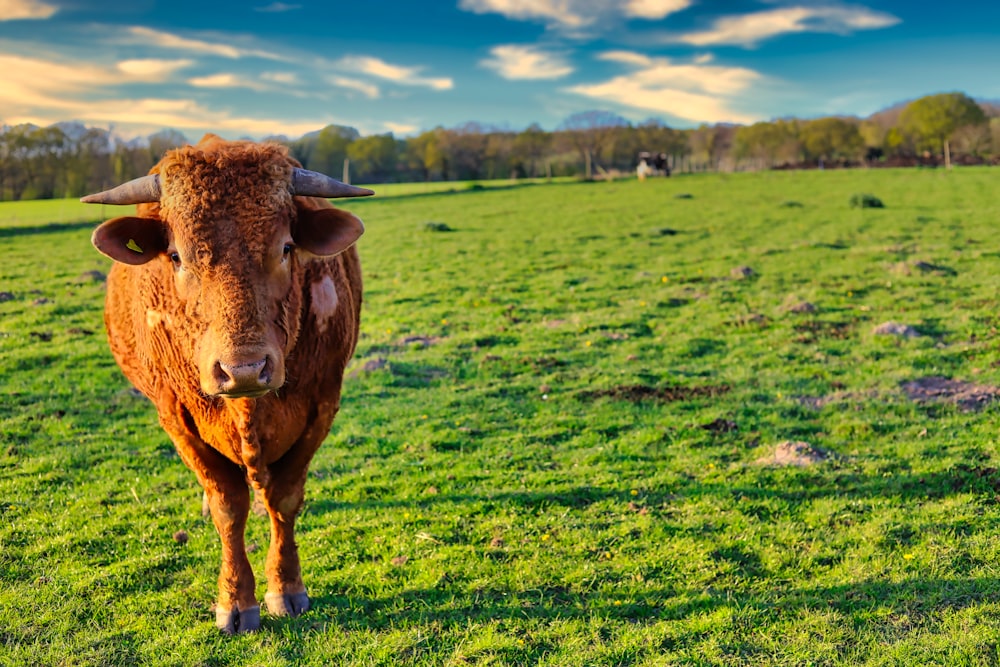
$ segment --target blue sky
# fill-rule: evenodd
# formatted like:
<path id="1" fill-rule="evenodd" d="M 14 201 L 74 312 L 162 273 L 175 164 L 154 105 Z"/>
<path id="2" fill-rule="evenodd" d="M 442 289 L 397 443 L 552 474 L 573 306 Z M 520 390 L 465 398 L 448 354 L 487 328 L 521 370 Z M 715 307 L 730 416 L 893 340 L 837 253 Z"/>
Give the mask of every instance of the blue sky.
<path id="1" fill-rule="evenodd" d="M 391 132 L 403 137 L 440 125 L 448 127 L 471 121 L 518 130 L 534 122 L 551 131 L 571 113 L 606 108 L 636 123 L 653 117 L 678 128 L 718 122 L 748 123 L 784 116 L 867 115 L 894 103 L 931 93 L 959 90 L 978 98 L 1000 99 L 1000 2 L 866 0 L 862 3 L 800 0 L 393 0 L 348 3 L 305 0 L 192 1 L 0 0 L 0 121 L 7 124 L 72 120 L 114 129 L 126 138 L 169 127 L 195 138 L 210 130 L 229 138 L 283 134 L 293 138 L 331 123 L 354 126 L 364 134 Z"/>

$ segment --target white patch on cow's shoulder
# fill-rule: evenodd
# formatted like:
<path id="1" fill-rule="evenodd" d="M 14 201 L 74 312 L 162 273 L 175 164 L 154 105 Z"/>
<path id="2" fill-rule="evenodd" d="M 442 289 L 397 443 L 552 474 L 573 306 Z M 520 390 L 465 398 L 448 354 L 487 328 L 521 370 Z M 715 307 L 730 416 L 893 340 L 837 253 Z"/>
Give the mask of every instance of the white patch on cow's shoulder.
<path id="1" fill-rule="evenodd" d="M 159 325 L 164 324 L 169 325 L 170 320 L 169 315 L 165 314 L 153 309 L 148 309 L 146 313 L 146 318 L 147 326 L 152 329 Z"/>
<path id="2" fill-rule="evenodd" d="M 338 296 L 333 279 L 329 276 L 324 276 L 323 279 L 311 285 L 311 308 L 321 332 L 325 330 L 335 314 L 338 304 Z"/>

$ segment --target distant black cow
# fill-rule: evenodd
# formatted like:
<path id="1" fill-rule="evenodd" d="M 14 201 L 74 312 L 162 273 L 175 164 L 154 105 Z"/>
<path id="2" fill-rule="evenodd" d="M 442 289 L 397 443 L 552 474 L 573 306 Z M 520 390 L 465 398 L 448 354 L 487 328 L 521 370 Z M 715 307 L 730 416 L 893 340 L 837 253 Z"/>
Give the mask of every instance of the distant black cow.
<path id="1" fill-rule="evenodd" d="M 647 151 L 643 151 L 638 154 L 638 159 L 637 174 L 640 180 L 644 180 L 648 176 L 664 176 L 669 177 L 671 173 L 668 163 L 666 153 L 662 153 L 653 154 Z"/>

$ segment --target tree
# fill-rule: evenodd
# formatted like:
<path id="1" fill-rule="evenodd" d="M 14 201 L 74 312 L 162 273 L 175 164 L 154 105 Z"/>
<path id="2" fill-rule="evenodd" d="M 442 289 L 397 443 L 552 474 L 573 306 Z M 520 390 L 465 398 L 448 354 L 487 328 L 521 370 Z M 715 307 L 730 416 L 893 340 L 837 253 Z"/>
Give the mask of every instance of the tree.
<path id="1" fill-rule="evenodd" d="M 333 125 L 328 125 L 312 138 L 310 149 L 307 158 L 303 163 L 306 168 L 336 177 L 340 176 L 343 168 L 344 160 L 348 157 L 350 145 L 361 137 L 359 133 L 355 128 Z"/>
<path id="2" fill-rule="evenodd" d="M 688 134 L 688 146 L 694 160 L 698 160 L 702 165 L 706 165 L 713 170 L 719 170 L 723 160 L 730 152 L 733 146 L 736 130 L 734 126 L 726 124 L 711 125 L 703 124 Z"/>
<path id="3" fill-rule="evenodd" d="M 111 182 L 113 177 L 111 156 L 112 144 L 110 133 L 102 128 L 85 128 L 78 138 L 69 144 L 62 166 L 65 173 L 63 178 L 67 196 L 81 196 L 89 192 L 101 191 Z"/>
<path id="4" fill-rule="evenodd" d="M 513 144 L 513 158 L 522 165 L 525 174 L 535 177 L 540 175 L 539 165 L 543 158 L 548 152 L 552 143 L 552 135 L 544 131 L 537 123 L 533 123 L 515 137 Z"/>
<path id="5" fill-rule="evenodd" d="M 804 150 L 808 159 L 817 160 L 848 160 L 857 159 L 864 147 L 864 141 L 861 135 L 858 122 L 851 119 L 829 117 L 809 121 L 803 124 L 798 134 Z"/>
<path id="6" fill-rule="evenodd" d="M 947 156 L 948 150 L 947 143 L 957 129 L 968 126 L 975 126 L 985 124 L 987 120 L 982 108 L 973 100 L 963 93 L 954 92 L 927 96 L 917 99 L 906 106 L 900 115 L 899 124 L 901 131 L 913 139 L 918 150 L 929 150 L 935 152 L 940 148 Z"/>
<path id="7" fill-rule="evenodd" d="M 351 159 L 352 168 L 356 176 L 355 180 L 362 182 L 381 182 L 390 177 L 396 166 L 398 151 L 397 141 L 391 133 L 379 135 L 372 135 L 358 139 L 347 146 L 347 156 Z"/>
<path id="8" fill-rule="evenodd" d="M 182 133 L 176 130 L 170 129 L 165 129 L 150 135 L 148 138 L 150 157 L 154 163 L 159 161 L 162 157 L 164 153 L 171 149 L 187 145 L 190 143 L 186 136 Z"/>
<path id="9" fill-rule="evenodd" d="M 446 159 L 451 171 L 451 177 L 461 180 L 481 178 L 485 162 L 485 157 L 487 142 L 487 130 L 479 124 L 474 122 L 469 122 L 454 128 L 441 131 L 441 150 Z"/>
<path id="10" fill-rule="evenodd" d="M 737 128 L 734 139 L 734 151 L 737 159 L 748 158 L 756 162 L 757 166 L 772 167 L 780 161 L 787 162 L 797 162 L 800 150 L 797 125 L 794 121 L 778 120 L 770 122 L 759 122 L 752 125 Z"/>
<path id="11" fill-rule="evenodd" d="M 598 110 L 592 110 L 573 114 L 563 121 L 560 126 L 564 137 L 578 151 L 585 166 L 585 176 L 588 180 L 592 178 L 593 164 L 609 146 L 613 141 L 619 128 L 627 127 L 628 123 L 625 119 L 618 115 L 608 111 Z"/>
<path id="12" fill-rule="evenodd" d="M 514 134 L 509 132 L 493 131 L 487 134 L 483 155 L 486 171 L 486 177 L 490 179 L 508 177 L 511 173 L 511 157 L 513 150 Z"/>
<path id="13" fill-rule="evenodd" d="M 447 179 L 447 163 L 442 150 L 442 137 L 443 129 L 439 127 L 433 130 L 427 131 L 407 140 L 404 155 L 407 166 L 420 174 L 423 180 L 429 181 L 435 172 L 440 173 L 442 178 Z"/>
<path id="14" fill-rule="evenodd" d="M 958 128 L 952 133 L 950 141 L 953 142 L 957 153 L 968 155 L 980 158 L 991 152 L 992 140 L 990 125 L 989 121 L 978 124 L 965 125 Z"/>

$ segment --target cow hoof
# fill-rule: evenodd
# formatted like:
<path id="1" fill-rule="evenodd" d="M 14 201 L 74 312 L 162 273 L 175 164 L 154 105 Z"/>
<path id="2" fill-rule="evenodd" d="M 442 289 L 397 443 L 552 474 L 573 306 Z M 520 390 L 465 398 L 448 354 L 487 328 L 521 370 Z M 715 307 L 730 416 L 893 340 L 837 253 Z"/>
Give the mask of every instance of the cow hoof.
<path id="1" fill-rule="evenodd" d="M 236 608 L 229 610 L 216 607 L 216 625 L 223 633 L 231 635 L 235 634 L 253 632 L 260 628 L 260 609 L 258 605 L 247 609 L 241 610 Z"/>
<path id="2" fill-rule="evenodd" d="M 280 617 L 287 616 L 294 617 L 298 616 L 309 609 L 310 605 L 310 601 L 306 592 L 295 593 L 291 594 L 273 593 L 269 592 L 265 594 L 265 602 L 269 613 L 273 616 Z"/>

